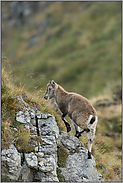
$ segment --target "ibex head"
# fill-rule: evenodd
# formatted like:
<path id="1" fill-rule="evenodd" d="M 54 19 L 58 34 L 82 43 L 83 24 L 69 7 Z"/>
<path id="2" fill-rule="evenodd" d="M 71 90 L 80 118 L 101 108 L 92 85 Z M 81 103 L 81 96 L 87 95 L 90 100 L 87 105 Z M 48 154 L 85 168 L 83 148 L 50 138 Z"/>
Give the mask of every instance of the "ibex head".
<path id="1" fill-rule="evenodd" d="M 47 100 L 53 98 L 55 95 L 55 91 L 58 87 L 57 83 L 54 82 L 54 80 L 50 79 L 49 83 L 47 85 L 46 92 L 44 98 Z"/>

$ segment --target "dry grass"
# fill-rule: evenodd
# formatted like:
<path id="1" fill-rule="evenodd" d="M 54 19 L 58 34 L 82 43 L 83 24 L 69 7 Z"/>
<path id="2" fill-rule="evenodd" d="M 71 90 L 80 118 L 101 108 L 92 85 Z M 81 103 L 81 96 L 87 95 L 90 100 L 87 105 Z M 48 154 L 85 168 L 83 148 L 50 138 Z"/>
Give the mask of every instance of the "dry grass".
<path id="1" fill-rule="evenodd" d="M 121 103 L 119 102 L 115 105 L 100 107 L 96 106 L 97 102 L 105 99 L 112 100 L 111 95 L 103 96 L 91 99 L 91 101 L 96 108 L 98 113 L 99 121 L 97 125 L 97 129 L 96 134 L 93 145 L 92 152 L 95 158 L 97 170 L 102 173 L 103 177 L 105 181 L 122 181 L 122 175 L 121 171 L 122 167 L 122 135 L 120 130 L 122 122 L 121 117 Z M 26 92 L 24 86 L 20 85 L 19 87 L 15 86 L 10 82 L 10 78 L 3 68 L 2 71 L 2 98 L 1 96 L 2 104 L 2 112 L 1 135 L 2 149 L 7 148 L 11 142 L 15 142 L 17 147 L 20 152 L 23 150 L 28 152 L 33 151 L 33 146 L 32 146 L 28 131 L 24 129 L 23 125 L 16 121 L 15 122 L 15 117 L 16 113 L 22 106 L 15 101 L 15 96 L 19 95 L 22 96 L 25 101 L 31 106 L 35 106 L 41 111 L 45 113 L 50 113 L 55 116 L 59 129 L 66 131 L 64 123 L 61 119 L 61 115 L 57 109 L 53 105 L 53 101 L 48 102 L 43 99 L 44 92 L 40 91 L 37 93 L 33 94 Z M 87 149 L 87 138 L 84 134 L 80 139 Z M 71 132 L 75 136 L 75 131 L 73 128 Z M 17 128 L 17 132 L 14 131 L 14 128 Z M 70 122 L 69 118 L 66 119 Z"/>

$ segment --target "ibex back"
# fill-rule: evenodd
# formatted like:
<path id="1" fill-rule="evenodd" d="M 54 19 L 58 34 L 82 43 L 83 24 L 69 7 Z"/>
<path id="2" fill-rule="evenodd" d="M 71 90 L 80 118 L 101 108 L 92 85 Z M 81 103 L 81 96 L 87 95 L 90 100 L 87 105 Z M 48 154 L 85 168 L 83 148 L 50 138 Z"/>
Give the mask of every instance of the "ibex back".
<path id="1" fill-rule="evenodd" d="M 47 85 L 46 93 L 44 97 L 47 100 L 53 98 L 54 98 L 62 114 L 62 119 L 64 122 L 66 126 L 67 130 L 67 132 L 71 131 L 71 129 L 70 125 L 65 118 L 66 115 L 68 115 L 74 123 L 76 131 L 76 132 L 75 136 L 78 138 L 80 137 L 82 133 L 87 133 L 88 141 L 88 158 L 91 159 L 91 155 L 92 143 L 95 135 L 96 125 L 98 120 L 97 113 L 95 109 L 91 104 L 88 99 L 78 94 L 65 91 L 63 88 L 52 80 L 51 79 Z"/>

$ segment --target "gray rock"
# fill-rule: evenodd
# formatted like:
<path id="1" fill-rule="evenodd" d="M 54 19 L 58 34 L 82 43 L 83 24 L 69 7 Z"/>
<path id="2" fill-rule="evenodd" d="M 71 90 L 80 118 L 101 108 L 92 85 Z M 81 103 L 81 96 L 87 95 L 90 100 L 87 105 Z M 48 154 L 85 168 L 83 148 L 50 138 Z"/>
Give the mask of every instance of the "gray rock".
<path id="1" fill-rule="evenodd" d="M 9 146 L 9 149 L 5 150 L 5 148 L 2 152 L 2 158 L 1 156 L 2 165 L 2 173 L 3 175 L 7 175 L 11 180 L 18 180 L 18 178 L 19 178 L 22 167 L 21 166 L 21 156 L 20 154 L 14 146 L 13 144 Z"/>
<path id="2" fill-rule="evenodd" d="M 35 152 L 25 153 L 24 152 L 20 155 L 16 148 L 12 143 L 8 150 L 4 149 L 1 154 L 2 166 L 2 174 L 8 176 L 12 180 L 20 180 L 26 182 L 58 182 L 57 171 L 56 172 L 57 167 L 61 169 L 62 173 L 65 178 L 65 181 L 70 182 L 98 181 L 103 181 L 101 174 L 97 172 L 96 165 L 93 155 L 91 161 L 88 157 L 88 150 L 84 146 L 80 140 L 69 133 L 63 131 L 59 135 L 59 129 L 55 120 L 55 117 L 50 114 L 44 114 L 36 109 L 35 110 L 31 109 L 29 105 L 20 97 L 16 97 L 19 102 L 23 103 L 25 107 L 20 111 L 16 114 L 16 120 L 24 124 L 24 126 L 28 131 L 32 139 L 32 143 L 34 146 Z M 68 154 L 65 167 L 63 168 L 57 166 L 57 147 L 61 147 L 63 146 Z M 36 114 L 38 120 L 36 123 L 35 114 Z"/>
<path id="3" fill-rule="evenodd" d="M 38 160 L 36 155 L 32 152 L 28 154 L 25 154 L 25 159 L 27 163 L 28 167 L 33 168 L 37 168 L 38 164 Z"/>
<path id="4" fill-rule="evenodd" d="M 86 158 L 82 155 L 80 154 L 82 153 L 74 153 L 73 155 L 69 155 L 66 162 L 66 168 L 64 168 L 63 167 L 62 172 L 65 177 L 65 180 L 69 182 L 81 182 L 85 181 L 86 178 L 86 181 L 98 181 L 100 180 L 100 176 L 96 169 L 95 164 L 94 158 L 92 158 L 92 160 Z"/>
<path id="5" fill-rule="evenodd" d="M 50 157 L 51 158 L 42 158 L 42 161 L 39 162 L 39 169 L 43 172 L 49 172 L 53 171 L 55 165 L 55 161 L 54 158 Z"/>
<path id="6" fill-rule="evenodd" d="M 41 116 L 42 119 L 47 119 L 48 115 L 47 117 L 47 114 L 42 114 L 42 118 Z"/>
<path id="7" fill-rule="evenodd" d="M 22 180 L 22 181 L 27 182 L 32 182 L 33 180 L 33 170 L 27 166 L 26 162 L 24 162 L 21 174 Z"/>
<path id="8" fill-rule="evenodd" d="M 19 122 L 24 123 L 26 123 L 24 115 L 22 111 L 19 111 L 16 116 L 16 120 Z"/>
<path id="9" fill-rule="evenodd" d="M 18 132 L 17 128 L 13 128 L 14 131 L 17 132 Z"/>
<path id="10" fill-rule="evenodd" d="M 44 158 L 44 153 L 43 152 L 39 152 L 38 151 L 37 156 L 42 158 L 43 156 Z"/>
<path id="11" fill-rule="evenodd" d="M 40 119 L 42 118 L 42 114 L 43 113 L 39 112 L 37 113 L 36 114 L 37 118 Z"/>
<path id="12" fill-rule="evenodd" d="M 33 45 L 39 42 L 39 37 L 37 35 L 33 35 L 29 40 L 27 47 L 27 49 L 31 48 Z"/>
<path id="13" fill-rule="evenodd" d="M 47 119 L 47 116 L 43 116 L 42 118 L 44 119 L 40 119 L 38 120 L 39 122 L 39 127 L 41 131 L 41 135 L 45 135 L 44 136 L 48 134 L 49 134 L 50 137 L 52 135 L 56 138 L 58 138 L 59 134 L 59 129 L 55 120 L 54 116 L 49 116 Z"/>
<path id="14" fill-rule="evenodd" d="M 101 174 L 97 172 L 96 165 L 93 155 L 92 158 L 93 159 L 88 159 L 88 151 L 80 141 L 75 137 L 70 134 L 66 133 L 67 132 L 62 132 L 61 135 L 60 140 L 61 138 L 61 144 L 67 149 L 68 155 L 66 162 L 65 168 L 58 167 L 61 169 L 61 170 L 66 182 L 76 182 L 93 181 L 104 181 Z"/>
<path id="15" fill-rule="evenodd" d="M 35 117 L 35 116 L 34 112 L 30 112 L 31 119 L 34 119 Z"/>
<path id="16" fill-rule="evenodd" d="M 26 124 L 26 123 L 30 123 L 31 118 L 28 110 L 24 111 L 26 112 L 20 111 L 18 112 L 16 116 L 16 119 L 18 122 Z"/>
<path id="17" fill-rule="evenodd" d="M 79 146 L 80 147 L 84 147 L 84 146 L 80 140 L 76 137 L 75 137 L 71 134 L 67 133 L 63 131 L 61 133 L 61 142 L 64 147 L 66 147 L 66 150 L 67 148 L 70 152 L 74 152 L 78 151 Z"/>

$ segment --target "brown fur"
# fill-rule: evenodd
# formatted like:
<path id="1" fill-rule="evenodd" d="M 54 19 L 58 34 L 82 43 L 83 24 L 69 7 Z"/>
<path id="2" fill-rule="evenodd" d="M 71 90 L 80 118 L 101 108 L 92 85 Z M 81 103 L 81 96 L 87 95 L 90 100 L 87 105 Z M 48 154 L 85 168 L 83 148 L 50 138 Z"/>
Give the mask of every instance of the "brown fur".
<path id="1" fill-rule="evenodd" d="M 97 121 L 97 113 L 95 109 L 91 104 L 89 100 L 82 96 L 76 93 L 68 92 L 66 91 L 59 85 L 52 80 L 51 79 L 47 85 L 47 88 L 46 93 L 44 97 L 47 101 L 47 99 L 55 98 L 55 100 L 59 108 L 62 113 L 62 119 L 66 125 L 67 131 L 68 133 L 71 129 L 71 128 L 68 122 L 66 121 L 65 116 L 67 115 L 73 120 L 75 124 L 76 134 L 75 136 L 79 138 L 79 135 L 80 137 L 82 133 L 86 132 L 88 137 L 88 156 L 89 160 L 91 157 L 91 153 L 92 143 L 94 138 Z M 78 130 L 78 126 L 82 129 L 83 129 L 80 133 Z"/>
<path id="2" fill-rule="evenodd" d="M 89 101 L 84 97 L 78 94 L 74 93 L 67 92 L 59 85 L 58 84 L 58 89 L 56 90 L 55 99 L 58 106 L 62 113 L 68 114 L 68 115 L 78 126 L 82 128 L 86 128 L 86 124 L 85 124 L 88 119 L 90 115 L 94 115 L 95 116 L 97 115 L 96 111 Z"/>

